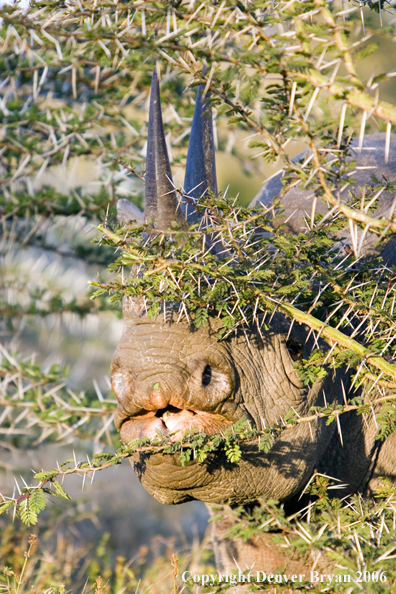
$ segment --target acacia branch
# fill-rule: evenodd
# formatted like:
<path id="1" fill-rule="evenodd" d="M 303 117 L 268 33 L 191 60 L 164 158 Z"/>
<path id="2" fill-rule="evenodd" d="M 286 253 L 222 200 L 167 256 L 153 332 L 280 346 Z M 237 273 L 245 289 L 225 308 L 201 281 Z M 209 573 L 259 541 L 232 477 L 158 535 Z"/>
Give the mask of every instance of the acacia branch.
<path id="1" fill-rule="evenodd" d="M 390 363 L 380 356 L 374 353 L 359 343 L 355 340 L 350 338 L 335 328 L 327 325 L 313 316 L 300 310 L 289 303 L 272 298 L 267 295 L 261 294 L 263 299 L 276 304 L 279 309 L 290 318 L 307 325 L 312 329 L 317 331 L 328 340 L 331 345 L 338 344 L 357 353 L 363 360 L 367 361 L 382 372 L 396 379 L 396 365 Z"/>
<path id="2" fill-rule="evenodd" d="M 359 404 L 336 405 L 332 408 L 325 410 L 315 410 L 314 414 L 302 417 L 293 412 L 293 418 L 292 422 L 283 421 L 282 425 L 277 424 L 263 431 L 252 429 L 232 427 L 227 429 L 226 434 L 209 435 L 196 432 L 192 437 L 198 437 L 199 443 L 189 438 L 185 434 L 181 439 L 171 442 L 168 437 L 166 443 L 158 443 L 158 437 L 145 445 L 134 446 L 133 442 L 124 446 L 107 461 L 102 463 L 98 462 L 84 462 L 78 463 L 75 459 L 73 468 L 62 469 L 69 461 L 49 472 L 42 471 L 35 477 L 40 479 L 38 485 L 25 488 L 18 497 L 11 498 L 0 494 L 0 513 L 8 511 L 24 501 L 28 501 L 34 492 L 42 489 L 49 484 L 53 484 L 60 495 L 68 499 L 69 497 L 57 482 L 57 478 L 75 474 L 82 476 L 92 475 L 92 481 L 96 472 L 107 469 L 136 454 L 164 454 L 173 455 L 189 449 L 193 451 L 208 444 L 207 454 L 216 452 L 220 447 L 225 445 L 231 441 L 235 444 L 260 445 L 260 438 L 273 438 L 301 423 L 310 423 L 320 418 L 336 417 L 348 412 L 359 410 L 366 405 L 372 407 L 385 402 L 391 402 L 396 403 L 396 398 L 388 395 L 371 400 L 365 400 Z M 98 460 L 110 454 L 97 454 Z M 207 455 L 197 463 L 201 464 L 206 459 Z M 47 491 L 49 494 L 56 495 L 56 493 Z M 201 441 L 204 435 L 204 442 Z"/>

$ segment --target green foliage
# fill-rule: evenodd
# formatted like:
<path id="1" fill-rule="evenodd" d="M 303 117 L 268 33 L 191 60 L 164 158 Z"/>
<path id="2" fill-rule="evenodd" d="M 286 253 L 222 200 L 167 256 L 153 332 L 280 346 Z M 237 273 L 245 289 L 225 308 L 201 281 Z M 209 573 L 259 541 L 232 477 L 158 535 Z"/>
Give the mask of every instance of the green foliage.
<path id="1" fill-rule="evenodd" d="M 310 567 L 309 559 L 315 558 L 319 574 L 331 574 L 334 579 L 324 584 L 310 583 L 309 575 L 305 575 L 303 582 L 298 585 L 299 591 L 326 592 L 345 592 L 348 586 L 350 592 L 358 592 L 363 584 L 364 592 L 393 592 L 396 584 L 396 564 L 394 556 L 394 546 L 395 530 L 393 516 L 393 508 L 396 492 L 387 481 L 383 481 L 372 499 L 366 500 L 359 495 L 354 496 L 347 504 L 340 499 L 332 497 L 332 490 L 338 486 L 322 475 L 316 473 L 305 490 L 305 498 L 309 498 L 309 504 L 300 512 L 288 516 L 284 506 L 272 500 L 262 501 L 253 506 L 233 509 L 226 507 L 217 507 L 213 521 L 224 520 L 229 527 L 227 534 L 228 538 L 248 542 L 267 533 L 266 546 L 279 545 L 303 565 Z M 280 592 L 288 590 L 289 585 L 276 585 Z M 266 589 L 269 584 L 255 584 L 259 589 Z M 285 575 L 290 575 L 286 568 Z"/>
<path id="2" fill-rule="evenodd" d="M 383 440 L 395 431 L 396 427 L 396 417 L 394 409 L 390 403 L 385 403 L 381 408 L 378 413 L 379 426 L 377 439 Z"/>
<path id="3" fill-rule="evenodd" d="M 14 506 L 14 502 L 12 501 L 4 501 L 0 503 L 0 515 L 6 513 Z"/>
<path id="4" fill-rule="evenodd" d="M 209 315 L 207 309 L 201 308 L 202 309 L 197 309 L 195 312 L 194 320 L 194 324 L 196 328 L 199 328 L 207 323 Z"/>
<path id="5" fill-rule="evenodd" d="M 52 484 L 55 490 L 55 493 L 56 495 L 66 499 L 71 499 L 71 498 L 65 491 L 61 485 L 57 480 L 54 480 L 53 479 Z"/>
<path id="6" fill-rule="evenodd" d="M 37 523 L 37 514 L 34 510 L 30 505 L 28 500 L 24 500 L 19 504 L 18 509 L 20 517 L 22 521 L 25 525 L 29 526 L 33 525 Z"/>
<path id="7" fill-rule="evenodd" d="M 225 452 L 228 460 L 232 463 L 238 463 L 242 456 L 242 453 L 239 445 L 232 440 L 228 440 L 225 445 Z"/>
<path id="8" fill-rule="evenodd" d="M 232 426 L 226 429 L 223 435 L 209 435 L 200 432 L 195 428 L 188 429 L 182 436 L 176 435 L 165 436 L 159 432 L 155 438 L 151 440 L 147 438 L 136 439 L 129 443 L 120 447 L 115 453 L 103 452 L 94 455 L 91 460 L 79 462 L 74 458 L 64 461 L 58 468 L 47 471 L 42 471 L 34 475 L 37 485 L 23 488 L 19 497 L 11 498 L 0 503 L 0 514 L 12 511 L 17 507 L 19 511 L 19 515 L 24 524 L 31 525 L 37 523 L 37 515 L 45 509 L 46 505 L 45 495 L 71 499 L 57 478 L 73 474 L 88 475 L 121 463 L 124 458 L 128 458 L 137 453 L 148 454 L 179 455 L 182 467 L 194 459 L 199 465 L 205 463 L 209 457 L 214 455 L 219 456 L 223 451 L 226 459 L 232 464 L 237 464 L 241 459 L 244 442 L 256 444 L 258 448 L 266 453 L 270 450 L 274 442 L 274 435 L 292 425 L 275 426 L 262 431 L 252 428 L 247 420 L 240 420 Z"/>
<path id="9" fill-rule="evenodd" d="M 318 365 L 313 364 L 317 359 L 316 353 L 312 354 L 309 360 L 302 359 L 301 362 L 294 364 L 295 369 L 298 371 L 300 379 L 303 381 L 304 385 L 314 384 L 316 380 L 319 380 L 327 375 L 327 371 L 325 367 Z"/>
<path id="10" fill-rule="evenodd" d="M 15 442 L 15 422 L 25 409 L 24 422 L 32 428 L 28 432 L 21 431 L 20 444 L 26 446 L 37 442 L 45 429 L 47 440 L 78 438 L 94 439 L 99 435 L 98 440 L 104 444 L 109 442 L 109 435 L 113 436 L 109 443 L 116 443 L 115 429 L 111 425 L 108 434 L 102 433 L 103 419 L 108 420 L 115 408 L 116 402 L 112 394 L 100 400 L 97 394 L 78 393 L 67 386 L 68 369 L 55 364 L 46 369 L 34 362 L 34 358 L 28 361 L 16 353 L 9 352 L 3 347 L 0 357 L 0 406 L 5 407 L 6 412 L 2 419 L 2 427 L 6 435 L 8 430 Z"/>
<path id="11" fill-rule="evenodd" d="M 392 83 L 394 72 L 371 73 L 370 60 L 394 45 L 394 22 L 385 21 L 390 2 L 352 2 L 345 14 L 338 3 L 312 2 L 174 2 L 154 3 L 75 0 L 32 2 L 28 12 L 14 4 L 0 8 L 0 78 L 1 164 L 2 280 L 0 284 L 0 319 L 2 335 L 11 340 L 25 325 L 30 332 L 56 318 L 97 316 L 118 305 L 125 295 L 145 299 L 150 318 L 160 314 L 164 302 L 170 303 L 199 328 L 215 315 L 222 323 L 219 340 L 243 330 L 268 330 L 275 310 L 310 328 L 319 348 L 294 363 L 300 378 L 307 386 L 344 364 L 352 369 L 356 394 L 342 405 L 317 407 L 309 412 L 332 422 L 345 412 L 376 416 L 379 440 L 396 430 L 395 312 L 395 275 L 375 257 L 356 262 L 357 244 L 345 255 L 337 244 L 340 235 L 366 228 L 385 241 L 395 230 L 393 219 L 373 218 L 379 191 L 394 191 L 394 182 L 374 177 L 364 196 L 353 181 L 350 141 L 365 126 L 390 131 L 396 122 L 396 106 L 382 100 L 382 90 Z M 272 229 L 273 211 L 243 209 L 221 195 L 214 206 L 212 197 L 198 207 L 210 217 L 211 227 L 205 231 L 173 228 L 167 234 L 146 234 L 148 227 L 119 227 L 113 222 L 117 197 L 126 195 L 142 206 L 147 130 L 145 109 L 151 72 L 157 60 L 162 68 L 161 94 L 168 113 L 165 123 L 174 163 L 184 165 L 196 85 L 205 84 L 216 112 L 219 148 L 230 150 L 261 173 L 263 164 L 279 159 L 284 167 L 284 186 L 274 207 L 279 207 L 288 188 L 298 185 L 319 198 L 324 196 L 335 209 L 330 217 L 307 213 L 307 230 L 293 235 L 282 226 Z M 388 583 L 365 584 L 366 591 L 394 591 L 392 503 L 395 495 L 385 483 L 374 503 L 356 498 L 346 506 L 328 496 L 328 486 L 320 478 L 309 486 L 309 497 L 316 498 L 309 515 L 292 522 L 274 501 L 250 511 L 239 510 L 239 525 L 232 534 L 246 539 L 274 527 L 286 534 L 293 548 L 309 551 L 329 549 L 344 571 L 387 571 Z M 116 404 L 112 397 L 69 389 L 66 369 L 56 365 L 47 368 L 4 347 L 0 368 L 2 429 L 7 445 L 25 447 L 53 439 L 93 441 L 101 447 L 116 444 L 110 419 Z M 36 473 L 37 486 L 24 488 L 17 498 L 0 501 L 0 514 L 17 511 L 23 522 L 32 526 L 45 506 L 45 496 L 69 497 L 56 478 L 104 469 L 138 452 L 180 455 L 182 464 L 207 463 L 211 456 L 223 457 L 227 463 L 238 464 L 246 441 L 268 454 L 280 431 L 310 420 L 291 410 L 281 424 L 260 432 L 246 424 L 227 430 L 224 435 L 209 436 L 192 431 L 181 439 L 139 440 L 112 453 L 100 453 L 87 463 L 69 459 L 57 469 Z M 99 270 L 94 293 L 76 295 L 49 276 L 44 281 L 24 259 L 34 257 L 78 262 L 90 267 L 91 277 Z M 88 171 L 98 165 L 100 182 L 95 192 L 66 182 L 78 162 Z M 65 237 L 59 231 L 70 219 L 96 225 L 101 249 L 90 243 L 82 226 Z M 112 588 L 136 590 L 139 581 L 120 569 L 112 575 Z M 314 158 L 292 162 L 288 148 L 293 140 L 305 141 Z M 202 240 L 216 242 L 226 254 L 221 261 L 202 246 Z M 95 581 L 107 568 L 101 551 L 90 570 Z M 257 134 L 250 146 L 254 154 L 232 140 L 240 134 Z M 348 182 L 351 193 L 346 203 L 337 201 L 338 189 Z M 14 569 L 5 569 L 3 583 L 18 583 Z M 134 275 L 128 278 L 124 268 L 134 265 Z M 62 183 L 50 185 L 57 175 Z M 110 278 L 103 268 L 110 264 Z M 60 584 L 51 591 L 65 591 Z"/>
<path id="12" fill-rule="evenodd" d="M 268 434 L 263 434 L 265 435 L 260 436 L 258 447 L 261 452 L 262 450 L 265 454 L 269 452 L 273 445 L 273 438 L 272 436 Z"/>
<path id="13" fill-rule="evenodd" d="M 31 492 L 30 495 L 28 502 L 30 507 L 32 511 L 38 513 L 44 510 L 46 506 L 45 494 L 44 494 L 43 490 L 38 488 L 34 491 Z"/>
<path id="14" fill-rule="evenodd" d="M 357 269 L 339 248 L 336 234 L 348 221 L 337 215 L 317 218 L 317 223 L 303 234 L 286 233 L 282 225 L 275 230 L 270 226 L 269 215 L 259 209 L 237 208 L 229 201 L 221 197 L 215 207 L 203 199 L 199 208 L 205 209 L 211 223 L 207 230 L 174 231 L 152 234 L 142 241 L 149 227 L 102 228 L 103 242 L 119 250 L 121 240 L 123 252 L 109 269 L 117 274 L 132 256 L 136 264 L 130 278 L 117 277 L 111 282 L 92 281 L 93 285 L 109 291 L 112 300 L 120 300 L 125 296 L 147 299 L 149 316 L 154 317 L 160 313 L 165 302 L 174 304 L 179 316 L 188 315 L 199 328 L 208 315 L 219 318 L 223 325 L 218 337 L 223 340 L 243 325 L 261 328 L 275 308 L 301 323 L 306 324 L 333 343 L 330 357 L 327 349 L 316 349 L 308 358 L 296 362 L 295 367 L 304 383 L 311 384 L 328 374 L 324 363 L 335 369 L 345 364 L 358 370 L 354 382 L 374 378 L 378 368 L 385 372 L 381 377 L 382 385 L 392 386 L 396 377 L 396 367 L 389 362 L 396 351 L 392 338 L 394 330 L 394 276 L 374 257 L 365 259 Z M 205 249 L 208 239 L 220 250 L 226 250 L 227 256 L 220 264 L 214 252 Z M 353 318 L 353 326 L 360 328 L 358 341 L 347 334 Z M 362 325 L 369 316 L 370 324 Z"/>

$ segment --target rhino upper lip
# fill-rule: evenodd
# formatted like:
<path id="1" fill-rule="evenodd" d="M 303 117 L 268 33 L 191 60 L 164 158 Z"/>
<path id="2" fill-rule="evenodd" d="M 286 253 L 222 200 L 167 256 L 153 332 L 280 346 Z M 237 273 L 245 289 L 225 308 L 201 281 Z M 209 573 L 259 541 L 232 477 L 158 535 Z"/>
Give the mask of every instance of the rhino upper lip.
<path id="1" fill-rule="evenodd" d="M 175 414 L 183 412 L 181 411 L 186 411 L 194 415 L 198 415 L 201 413 L 205 413 L 205 411 L 199 411 L 191 409 L 185 408 L 181 409 L 171 405 L 166 406 L 168 407 L 156 410 L 142 410 L 135 414 L 130 415 L 126 415 L 122 420 L 119 425 L 119 429 L 121 429 L 122 425 L 127 422 L 132 421 L 153 418 L 158 418 L 162 419 L 166 414 Z M 215 415 L 218 419 L 222 419 L 226 422 L 230 422 L 224 416 L 220 414 Z M 209 414 L 214 414 L 212 413 L 206 413 Z"/>
<path id="2" fill-rule="evenodd" d="M 174 436 L 170 439 L 175 439 L 176 434 L 184 433 L 185 430 L 195 427 L 200 432 L 211 434 L 219 433 L 233 422 L 222 415 L 222 414 L 185 408 L 179 408 L 172 405 L 169 405 L 164 408 L 149 410 L 141 409 L 134 414 L 126 414 L 118 426 L 124 442 L 129 441 L 134 438 L 147 436 L 151 439 L 155 436 L 154 432 L 159 431 L 163 431 L 165 435 Z"/>

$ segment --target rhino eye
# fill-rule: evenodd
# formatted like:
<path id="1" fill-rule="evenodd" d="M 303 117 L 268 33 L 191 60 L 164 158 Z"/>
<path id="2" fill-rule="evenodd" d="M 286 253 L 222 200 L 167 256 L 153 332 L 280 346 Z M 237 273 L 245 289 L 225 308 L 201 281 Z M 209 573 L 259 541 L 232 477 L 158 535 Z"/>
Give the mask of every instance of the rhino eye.
<path id="1" fill-rule="evenodd" d="M 293 361 L 297 361 L 297 360 L 301 359 L 303 352 L 303 346 L 300 342 L 300 341 L 294 338 L 290 338 L 286 343 L 286 346 Z"/>
<path id="2" fill-rule="evenodd" d="M 212 377 L 212 371 L 210 365 L 206 365 L 206 366 L 202 374 L 202 384 L 203 386 L 207 386 L 210 384 Z"/>

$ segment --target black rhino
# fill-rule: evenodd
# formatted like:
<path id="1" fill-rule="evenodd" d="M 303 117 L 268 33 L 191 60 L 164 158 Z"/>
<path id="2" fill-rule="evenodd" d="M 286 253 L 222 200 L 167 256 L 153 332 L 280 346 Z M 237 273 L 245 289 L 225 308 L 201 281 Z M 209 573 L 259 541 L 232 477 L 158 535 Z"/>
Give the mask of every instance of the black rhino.
<path id="1" fill-rule="evenodd" d="M 309 388 L 303 385 L 295 371 L 287 337 L 289 326 L 281 316 L 275 317 L 271 329 L 261 337 L 249 328 L 250 340 L 243 333 L 219 342 L 217 338 L 218 324 L 215 318 L 205 327 L 192 331 L 187 322 L 177 323 L 168 317 L 166 324 L 162 313 L 154 319 L 148 319 L 141 303 L 125 297 L 123 311 L 125 326 L 112 361 L 112 387 L 119 403 L 116 415 L 116 423 L 124 443 L 141 436 L 153 437 L 157 429 L 167 433 L 193 426 L 207 433 L 216 433 L 245 416 L 259 429 L 280 419 L 292 408 L 300 415 L 306 415 L 312 406 L 323 403 L 323 391 L 328 402 L 343 401 L 341 381 L 348 388 L 348 377 L 345 369 L 330 373 Z M 178 456 L 156 454 L 143 458 L 137 455 L 133 459 L 134 469 L 146 490 L 162 503 L 176 504 L 195 499 L 209 503 L 250 504 L 262 497 L 286 501 L 298 496 L 316 470 L 336 478 L 348 487 L 346 492 L 367 491 L 381 475 L 396 479 L 396 437 L 394 433 L 383 445 L 375 440 L 376 430 L 374 419 L 363 425 L 361 416 L 341 415 L 343 445 L 340 441 L 335 422 L 326 427 L 325 419 L 317 419 L 308 424 L 303 423 L 284 431 L 267 455 L 251 445 L 245 446 L 241 461 L 234 466 L 212 458 L 201 465 L 192 460 L 183 468 Z M 145 217 L 153 217 L 157 228 L 165 231 L 175 219 L 193 222 L 196 215 L 189 202 L 183 202 L 179 209 L 172 182 L 162 122 L 158 79 L 154 71 L 150 103 L 145 203 Z M 217 193 L 211 114 L 198 92 L 186 167 L 185 192 L 198 197 L 208 189 Z M 283 557 L 275 553 L 266 536 L 258 543 L 231 546 L 224 539 L 226 526 L 218 524 L 213 531 L 219 569 L 231 569 L 236 561 L 244 567 L 256 560 L 256 567 L 272 570 L 281 565 Z M 356 176 L 359 186 L 369 182 L 373 166 L 379 179 L 383 174 L 390 181 L 396 180 L 396 145 L 392 137 L 388 165 L 384 164 L 384 135 L 367 135 L 364 143 L 372 149 L 356 153 L 358 172 Z M 285 195 L 283 202 L 290 225 L 294 230 L 301 226 L 303 217 L 311 208 L 306 192 L 295 188 Z M 267 183 L 252 204 L 270 204 L 282 186 L 281 173 Z M 144 219 L 135 207 L 122 200 L 119 204 L 119 220 Z M 294 325 L 291 338 L 304 346 L 306 339 L 306 329 Z M 391 207 L 393 196 L 385 192 L 381 197 L 381 208 L 384 212 Z M 369 250 L 374 239 L 368 235 L 364 249 Z M 328 206 L 318 204 L 317 209 L 324 211 Z"/>

